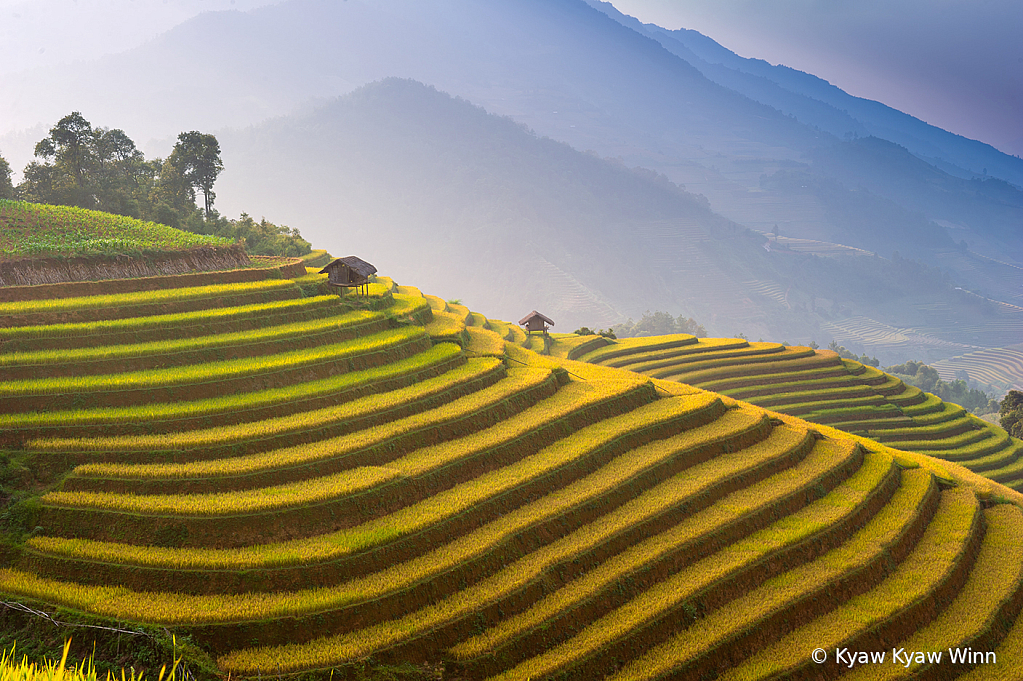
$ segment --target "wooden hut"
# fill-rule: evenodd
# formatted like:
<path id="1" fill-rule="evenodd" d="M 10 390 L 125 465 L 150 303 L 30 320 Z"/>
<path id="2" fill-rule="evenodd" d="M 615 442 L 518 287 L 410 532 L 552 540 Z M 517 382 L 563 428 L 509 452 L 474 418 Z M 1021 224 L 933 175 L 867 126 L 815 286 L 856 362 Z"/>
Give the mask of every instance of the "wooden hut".
<path id="1" fill-rule="evenodd" d="M 530 314 L 518 322 L 518 324 L 525 327 L 528 336 L 535 331 L 541 332 L 546 336 L 548 332 L 548 325 L 553 326 L 554 322 L 543 314 L 533 310 Z"/>
<path id="2" fill-rule="evenodd" d="M 361 288 L 363 293 L 368 292 L 369 276 L 377 272 L 376 267 L 369 263 L 355 256 L 348 256 L 334 260 L 318 272 L 328 274 L 328 285 L 339 288 L 339 295 L 344 295 L 345 289 L 354 287 L 358 293 Z"/>

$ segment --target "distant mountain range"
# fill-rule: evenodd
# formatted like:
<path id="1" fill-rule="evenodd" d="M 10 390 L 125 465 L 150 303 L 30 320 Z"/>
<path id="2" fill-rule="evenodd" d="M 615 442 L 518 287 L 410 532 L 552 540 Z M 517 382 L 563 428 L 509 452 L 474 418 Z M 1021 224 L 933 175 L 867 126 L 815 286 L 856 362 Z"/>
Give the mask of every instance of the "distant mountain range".
<path id="1" fill-rule="evenodd" d="M 569 145 L 536 135 L 517 123 L 413 80 L 389 79 L 366 86 L 309 112 L 221 134 L 227 168 L 217 190 L 301 227 L 304 236 L 338 254 L 357 254 L 398 279 L 423 282 L 433 291 L 512 321 L 537 308 L 556 320 L 558 330 L 570 331 L 579 326 L 602 327 L 656 309 L 698 318 L 713 333 L 826 343 L 836 336 L 845 344 L 894 362 L 903 357 L 946 357 L 993 343 L 1010 344 L 1023 327 L 1023 316 L 956 289 L 948 275 L 909 260 L 881 258 L 853 248 L 831 250 L 819 241 L 766 237 L 712 212 L 705 198 L 683 190 L 662 175 L 576 150 Z M 958 250 L 943 230 L 882 198 L 848 190 L 806 174 L 818 195 L 850 224 L 875 225 L 868 218 L 908 222 L 879 223 L 878 231 L 891 230 L 903 248 L 929 239 L 965 263 L 981 261 Z M 929 330 L 909 338 L 895 329 L 914 324 Z M 864 344 L 854 333 L 866 323 L 871 340 Z"/>
<path id="2" fill-rule="evenodd" d="M 585 0 L 591 5 L 622 24 L 654 39 L 666 49 L 695 67 L 710 80 L 843 139 L 872 136 L 888 140 L 905 147 L 914 154 L 951 174 L 970 179 L 977 176 L 992 176 L 1023 187 L 1023 159 L 1005 154 L 987 144 L 956 135 L 878 102 L 854 96 L 818 77 L 781 65 L 774 66 L 763 60 L 743 58 L 698 32 L 686 29 L 668 30 L 653 24 L 645 24 L 616 10 L 610 3 L 597 0 Z"/>
<path id="3" fill-rule="evenodd" d="M 472 287 L 475 307 L 512 316 L 531 299 L 563 311 L 570 323 L 600 324 L 659 308 L 700 317 L 716 333 L 772 333 L 827 342 L 820 311 L 838 318 L 855 311 L 885 324 L 947 334 L 930 346 L 952 355 L 969 345 L 994 343 L 989 333 L 956 334 L 946 310 L 935 321 L 896 302 L 853 300 L 852 270 L 832 278 L 849 285 L 816 301 L 798 268 L 763 260 L 765 238 L 743 228 L 782 236 L 773 244 L 828 251 L 809 242 L 838 242 L 890 260 L 894 253 L 945 269 L 950 291 L 958 287 L 1023 307 L 1023 238 L 1023 160 L 935 128 L 876 102 L 858 99 L 809 74 L 739 57 L 703 35 L 640 24 L 604 3 L 571 0 L 291 1 L 246 12 L 206 12 L 137 49 L 93 62 L 0 77 L 0 121 L 25 131 L 0 137 L 0 149 L 20 168 L 47 125 L 77 109 L 96 125 L 122 128 L 151 152 L 166 153 L 178 131 L 193 129 L 218 132 L 228 167 L 217 186 L 219 208 L 231 214 L 243 210 L 293 225 L 334 253 L 373 247 L 387 233 L 382 261 L 400 282 L 402 269 L 428 289 L 463 296 L 475 267 L 502 284 L 501 292 Z M 526 126 L 541 140 L 505 121 L 459 112 L 442 93 L 448 93 Z M 394 75 L 434 86 L 439 92 L 388 82 L 336 103 L 334 97 Z M 454 128 L 437 111 L 465 122 Z M 791 311 L 809 303 L 807 315 Z"/>

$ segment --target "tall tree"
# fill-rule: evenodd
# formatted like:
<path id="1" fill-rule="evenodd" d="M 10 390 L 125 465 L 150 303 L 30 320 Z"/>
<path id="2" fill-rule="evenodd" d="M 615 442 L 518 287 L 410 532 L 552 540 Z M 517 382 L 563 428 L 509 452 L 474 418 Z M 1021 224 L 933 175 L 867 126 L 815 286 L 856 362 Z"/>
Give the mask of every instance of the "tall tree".
<path id="1" fill-rule="evenodd" d="M 69 203 L 65 184 L 59 174 L 56 166 L 32 161 L 23 169 L 23 180 L 18 186 L 17 195 L 23 200 L 30 202 L 63 205 Z"/>
<path id="2" fill-rule="evenodd" d="M 138 188 L 142 177 L 146 174 L 145 159 L 142 153 L 124 131 L 119 129 L 99 129 L 96 136 L 95 145 L 97 155 L 101 163 L 108 168 L 111 173 L 117 175 L 119 180 L 124 182 L 133 189 Z"/>
<path id="3" fill-rule="evenodd" d="M 173 150 L 170 159 L 180 170 L 182 175 L 193 189 L 199 189 L 203 192 L 205 213 L 208 219 L 211 215 L 215 194 L 212 189 L 217 177 L 224 167 L 220 155 L 219 141 L 211 134 L 204 134 L 197 131 L 191 131 L 179 134 L 178 141 Z"/>
<path id="4" fill-rule="evenodd" d="M 97 188 L 97 209 L 138 217 L 145 215 L 150 204 L 149 196 L 158 168 L 154 163 L 147 163 L 143 155 L 123 130 L 98 128 L 95 133 L 95 153 L 98 163 L 92 179 Z"/>
<path id="5" fill-rule="evenodd" d="M 96 135 L 91 125 L 77 110 L 62 118 L 50 131 L 49 135 L 36 145 L 34 152 L 37 157 L 54 160 L 54 164 L 70 176 L 81 193 L 86 189 L 86 176 L 96 162 L 95 147 Z"/>
<path id="6" fill-rule="evenodd" d="M 14 189 L 11 178 L 12 172 L 10 166 L 6 160 L 0 154 L 0 199 L 14 199 Z"/>

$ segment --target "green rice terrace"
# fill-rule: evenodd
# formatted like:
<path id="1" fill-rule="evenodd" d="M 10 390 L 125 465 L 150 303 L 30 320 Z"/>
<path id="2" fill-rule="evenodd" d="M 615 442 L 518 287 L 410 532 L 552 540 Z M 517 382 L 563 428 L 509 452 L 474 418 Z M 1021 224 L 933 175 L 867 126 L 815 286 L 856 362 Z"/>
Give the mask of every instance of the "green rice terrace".
<path id="1" fill-rule="evenodd" d="M 594 337 L 563 341 L 565 349 L 581 360 L 694 386 L 884 443 L 893 448 L 920 453 L 957 463 L 970 470 L 1015 489 L 1023 489 L 1023 443 L 999 427 L 877 369 L 849 359 L 840 359 L 835 352 L 763 342 L 749 342 L 740 338 L 699 339 L 690 335 L 624 339 L 613 344 Z"/>
<path id="2" fill-rule="evenodd" d="M 939 454 L 977 450 L 963 464 L 1004 451 L 1007 469 L 1019 443 L 981 454 L 984 438 L 960 442 L 973 421 L 860 366 L 804 349 L 679 337 L 601 346 L 592 338 L 564 350 L 588 361 L 543 354 L 544 339 L 380 276 L 359 296 L 328 295 L 317 267 L 256 269 L 264 278 L 232 282 L 230 273 L 191 274 L 175 287 L 139 279 L 111 294 L 9 292 L 0 309 L 0 429 L 10 465 L 21 465 L 20 489 L 38 493 L 19 505 L 22 528 L 8 539 L 0 580 L 2 599 L 119 626 L 149 623 L 192 638 L 226 678 L 355 673 L 363 661 L 428 663 L 444 679 L 762 679 L 861 676 L 1004 679 L 1023 667 L 1023 496 L 960 466 L 892 446 Z M 942 651 L 945 659 L 855 668 L 836 662 L 834 649 Z M 734 367 L 744 352 L 762 381 L 785 362 L 787 393 L 774 384 L 766 392 Z M 596 362 L 653 371 L 657 362 L 681 362 L 660 379 Z M 998 657 L 950 661 L 948 651 L 969 649 Z M 827 400 L 845 390 L 849 398 L 829 417 Z M 875 435 L 882 443 L 845 434 L 830 425 Z M 831 652 L 823 665 L 810 657 L 817 647 Z"/>

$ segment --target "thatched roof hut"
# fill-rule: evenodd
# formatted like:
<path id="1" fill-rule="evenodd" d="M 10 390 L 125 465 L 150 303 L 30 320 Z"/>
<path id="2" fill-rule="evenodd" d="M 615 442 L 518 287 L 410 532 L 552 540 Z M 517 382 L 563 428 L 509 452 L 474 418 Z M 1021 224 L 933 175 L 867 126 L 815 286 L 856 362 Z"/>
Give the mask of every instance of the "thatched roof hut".
<path id="1" fill-rule="evenodd" d="M 368 285 L 370 276 L 377 272 L 377 268 L 371 264 L 355 256 L 349 256 L 333 260 L 318 272 L 328 274 L 328 285 L 341 288 L 342 294 L 345 288 L 358 287 Z"/>
<path id="2" fill-rule="evenodd" d="M 553 326 L 554 321 L 534 309 L 530 314 L 518 322 L 518 324 L 526 327 L 527 334 L 531 334 L 534 330 L 546 334 L 548 331 L 548 325 Z"/>

